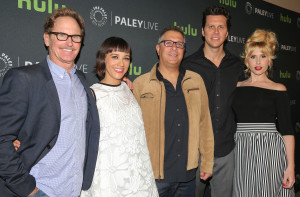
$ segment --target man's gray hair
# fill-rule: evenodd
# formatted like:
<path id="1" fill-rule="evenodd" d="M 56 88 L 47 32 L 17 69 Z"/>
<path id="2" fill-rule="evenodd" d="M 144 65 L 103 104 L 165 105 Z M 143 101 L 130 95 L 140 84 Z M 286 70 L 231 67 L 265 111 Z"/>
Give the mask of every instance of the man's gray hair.
<path id="1" fill-rule="evenodd" d="M 158 45 L 163 39 L 163 37 L 166 32 L 170 31 L 174 31 L 179 33 L 183 36 L 184 40 L 185 43 L 185 35 L 181 29 L 182 28 L 180 28 L 176 26 L 169 26 L 171 27 L 164 28 L 161 32 L 158 39 Z"/>

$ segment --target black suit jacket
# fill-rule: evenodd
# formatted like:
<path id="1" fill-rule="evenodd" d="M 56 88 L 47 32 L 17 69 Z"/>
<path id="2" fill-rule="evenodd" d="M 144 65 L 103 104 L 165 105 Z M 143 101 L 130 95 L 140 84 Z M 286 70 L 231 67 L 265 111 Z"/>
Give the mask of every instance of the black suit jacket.
<path id="1" fill-rule="evenodd" d="M 55 85 L 46 60 L 39 64 L 26 67 L 15 68 L 8 71 L 4 77 L 2 86 L 0 89 L 0 196 L 28 196 L 34 189 L 36 185 L 35 178 L 29 174 L 30 169 L 49 152 L 56 142 L 59 133 L 61 116 L 59 98 Z M 88 189 L 92 181 L 97 157 L 100 132 L 100 127 L 98 113 L 95 101 L 83 73 L 77 69 L 76 73 L 84 87 L 87 94 L 88 107 L 86 129 L 86 150 L 82 189 Z M 20 148 L 16 152 L 12 141 L 18 138 L 21 142 Z"/>

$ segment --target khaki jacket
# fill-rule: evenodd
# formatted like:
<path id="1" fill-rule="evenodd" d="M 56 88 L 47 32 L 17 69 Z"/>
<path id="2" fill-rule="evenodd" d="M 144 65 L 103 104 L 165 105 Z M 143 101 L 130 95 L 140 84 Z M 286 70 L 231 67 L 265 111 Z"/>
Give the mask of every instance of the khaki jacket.
<path id="1" fill-rule="evenodd" d="M 208 99 L 204 83 L 200 75 L 191 71 L 187 70 L 181 83 L 187 107 L 189 123 L 188 152 L 187 170 L 193 169 L 198 167 L 199 153 L 201 154 L 201 161 L 200 172 L 212 173 L 214 158 L 214 139 L 209 108 Z M 148 147 L 155 179 L 164 179 L 164 161 L 165 139 L 165 130 L 164 126 L 165 118 L 165 109 L 166 95 L 164 83 L 158 80 L 156 76 L 157 63 L 149 73 L 144 74 L 136 79 L 133 83 L 133 93 L 141 108 L 144 122 Z"/>

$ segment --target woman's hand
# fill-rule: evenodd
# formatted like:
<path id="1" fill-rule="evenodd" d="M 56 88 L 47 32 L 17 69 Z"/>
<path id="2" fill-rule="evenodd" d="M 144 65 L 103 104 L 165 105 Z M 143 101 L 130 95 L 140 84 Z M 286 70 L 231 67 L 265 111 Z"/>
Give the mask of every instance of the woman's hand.
<path id="1" fill-rule="evenodd" d="M 295 172 L 293 167 L 288 167 L 284 173 L 283 186 L 283 187 L 288 189 L 292 188 L 295 182 Z"/>
<path id="2" fill-rule="evenodd" d="M 283 137 L 285 145 L 286 150 L 287 164 L 287 168 L 284 173 L 283 186 L 285 188 L 292 188 L 295 182 L 295 161 L 294 157 L 295 151 L 295 139 L 293 135 L 284 135 Z"/>

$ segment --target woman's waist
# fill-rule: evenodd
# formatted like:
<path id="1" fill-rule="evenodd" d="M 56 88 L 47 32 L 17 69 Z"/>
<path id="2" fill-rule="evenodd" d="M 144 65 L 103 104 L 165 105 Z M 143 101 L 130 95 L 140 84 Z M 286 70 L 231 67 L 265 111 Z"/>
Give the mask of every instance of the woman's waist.
<path id="1" fill-rule="evenodd" d="M 237 132 L 276 132 L 274 133 L 278 132 L 275 123 L 237 123 Z"/>

